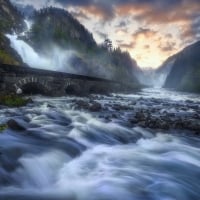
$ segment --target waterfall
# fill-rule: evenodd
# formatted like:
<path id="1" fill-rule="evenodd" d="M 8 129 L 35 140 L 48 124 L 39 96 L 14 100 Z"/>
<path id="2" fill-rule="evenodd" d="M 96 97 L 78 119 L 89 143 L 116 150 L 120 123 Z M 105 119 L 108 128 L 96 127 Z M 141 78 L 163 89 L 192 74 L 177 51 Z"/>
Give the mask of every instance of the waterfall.
<path id="1" fill-rule="evenodd" d="M 31 67 L 36 68 L 49 70 L 65 72 L 73 72 L 73 70 L 69 65 L 69 59 L 73 56 L 75 52 L 71 50 L 63 50 L 58 47 L 54 45 L 49 51 L 49 55 L 45 56 L 40 54 L 35 50 L 25 41 L 19 38 L 19 36 L 25 36 L 30 29 L 31 29 L 32 23 L 32 22 L 25 20 L 26 26 L 27 24 L 27 29 L 19 35 L 15 33 L 11 34 L 6 34 L 6 37 L 10 40 L 11 46 L 21 57 L 24 63 L 25 63 Z"/>
<path id="2" fill-rule="evenodd" d="M 18 36 L 15 34 L 12 35 L 10 34 L 5 35 L 8 37 L 11 43 L 11 47 L 16 50 L 21 57 L 24 63 L 28 64 L 30 67 L 39 68 L 47 69 L 52 65 L 51 61 L 46 58 L 40 57 L 36 51 L 28 44 L 22 40 L 18 39 Z"/>

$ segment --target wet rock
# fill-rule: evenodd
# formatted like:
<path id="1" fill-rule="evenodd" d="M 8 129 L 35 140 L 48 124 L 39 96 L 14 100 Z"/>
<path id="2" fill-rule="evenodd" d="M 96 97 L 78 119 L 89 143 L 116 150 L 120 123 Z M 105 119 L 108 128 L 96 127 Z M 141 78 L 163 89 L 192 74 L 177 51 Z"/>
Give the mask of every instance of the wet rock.
<path id="1" fill-rule="evenodd" d="M 133 101 L 129 104 L 132 105 L 136 105 L 138 103 L 135 101 Z"/>
<path id="2" fill-rule="evenodd" d="M 134 118 L 130 118 L 129 121 L 129 123 L 133 124 L 137 124 L 139 122 L 138 119 Z"/>
<path id="3" fill-rule="evenodd" d="M 162 105 L 167 107 L 171 105 L 168 103 L 163 103 Z"/>
<path id="4" fill-rule="evenodd" d="M 112 118 L 118 119 L 116 118 L 118 118 L 117 114 L 112 114 Z"/>
<path id="5" fill-rule="evenodd" d="M 191 105 L 188 107 L 194 110 L 198 110 L 199 108 L 199 106 L 197 105 Z"/>
<path id="6" fill-rule="evenodd" d="M 168 116 L 171 117 L 175 117 L 177 115 L 174 113 L 168 113 Z"/>
<path id="7" fill-rule="evenodd" d="M 146 122 L 144 121 L 140 121 L 138 124 L 138 126 L 145 128 L 146 126 Z"/>
<path id="8" fill-rule="evenodd" d="M 141 121 L 145 119 L 146 118 L 144 113 L 142 112 L 137 112 L 135 116 L 135 118 Z"/>
<path id="9" fill-rule="evenodd" d="M 77 100 L 79 101 L 76 101 L 76 109 L 88 109 L 89 107 L 89 103 L 85 101 L 81 100 Z"/>
<path id="10" fill-rule="evenodd" d="M 160 128 L 163 129 L 168 130 L 170 127 L 168 123 L 164 121 L 161 121 L 160 124 Z"/>
<path id="11" fill-rule="evenodd" d="M 111 107 L 115 110 L 118 111 L 122 110 L 126 110 L 130 109 L 130 107 L 125 105 L 115 104 Z"/>
<path id="12" fill-rule="evenodd" d="M 190 123 L 187 123 L 187 128 L 191 130 L 200 132 L 200 122 L 198 121 L 190 121 Z"/>
<path id="13" fill-rule="evenodd" d="M 109 122 L 111 121 L 110 116 L 105 116 L 104 120 L 105 119 L 108 123 Z"/>
<path id="14" fill-rule="evenodd" d="M 199 119 L 200 121 L 200 115 L 196 113 L 195 113 L 193 117 L 195 119 Z"/>
<path id="15" fill-rule="evenodd" d="M 187 100 L 184 102 L 191 104 L 189 103 L 193 103 L 193 101 L 191 100 Z"/>
<path id="16" fill-rule="evenodd" d="M 48 104 L 47 103 L 47 107 L 50 108 L 56 108 L 54 105 Z"/>
<path id="17" fill-rule="evenodd" d="M 184 129 L 185 125 L 184 127 L 184 122 L 182 121 L 175 121 L 173 125 L 174 128 L 177 129 Z"/>
<path id="18" fill-rule="evenodd" d="M 30 98 L 27 99 L 27 104 L 29 104 L 34 103 L 32 99 Z"/>
<path id="19" fill-rule="evenodd" d="M 25 127 L 20 124 L 16 121 L 12 119 L 8 121 L 7 124 L 8 128 L 9 128 L 16 131 L 24 131 L 27 129 Z"/>
<path id="20" fill-rule="evenodd" d="M 92 102 L 92 103 L 89 107 L 89 111 L 94 112 L 96 112 L 101 111 L 102 107 L 100 103 L 96 102 Z"/>
<path id="21" fill-rule="evenodd" d="M 122 109 L 120 105 L 118 104 L 114 104 L 112 107 L 114 110 L 119 111 Z"/>

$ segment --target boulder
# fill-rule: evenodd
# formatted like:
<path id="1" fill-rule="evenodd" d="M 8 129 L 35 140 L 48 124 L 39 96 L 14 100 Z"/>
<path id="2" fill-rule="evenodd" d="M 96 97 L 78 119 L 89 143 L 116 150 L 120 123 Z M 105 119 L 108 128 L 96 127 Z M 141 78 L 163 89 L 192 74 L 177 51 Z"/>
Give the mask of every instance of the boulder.
<path id="1" fill-rule="evenodd" d="M 76 109 L 88 109 L 89 107 L 89 103 L 85 101 L 81 100 L 77 100 L 79 101 L 76 101 Z"/>
<path id="2" fill-rule="evenodd" d="M 102 108 L 101 104 L 97 102 L 92 102 L 92 103 L 89 108 L 89 111 L 93 112 L 97 112 L 101 110 Z"/>
<path id="3" fill-rule="evenodd" d="M 9 128 L 15 131 L 24 131 L 27 129 L 25 127 L 21 125 L 16 121 L 12 119 L 10 119 L 7 123 L 8 128 Z"/>

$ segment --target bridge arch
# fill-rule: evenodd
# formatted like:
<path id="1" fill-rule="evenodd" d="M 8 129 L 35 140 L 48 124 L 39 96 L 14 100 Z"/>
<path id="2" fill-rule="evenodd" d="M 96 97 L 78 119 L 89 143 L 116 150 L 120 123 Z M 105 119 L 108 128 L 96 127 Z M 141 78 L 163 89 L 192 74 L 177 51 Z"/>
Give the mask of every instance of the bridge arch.
<path id="1" fill-rule="evenodd" d="M 21 90 L 21 93 L 26 94 L 48 94 L 49 90 L 47 82 L 36 77 L 27 77 L 22 79 L 21 79 L 17 81 L 17 83 L 13 86 L 15 86 L 16 92 L 20 92 Z"/>

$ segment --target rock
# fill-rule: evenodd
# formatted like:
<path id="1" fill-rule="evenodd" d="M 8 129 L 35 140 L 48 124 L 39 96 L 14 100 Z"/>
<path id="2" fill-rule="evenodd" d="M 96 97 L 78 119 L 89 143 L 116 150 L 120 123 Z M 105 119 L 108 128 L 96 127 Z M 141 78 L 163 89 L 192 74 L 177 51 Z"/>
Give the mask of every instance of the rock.
<path id="1" fill-rule="evenodd" d="M 117 114 L 112 114 L 112 118 L 118 119 L 116 118 L 118 118 Z"/>
<path id="2" fill-rule="evenodd" d="M 102 108 L 101 104 L 97 102 L 92 102 L 92 105 L 90 105 L 89 110 L 89 111 L 93 112 L 97 112 L 101 110 Z"/>
<path id="3" fill-rule="evenodd" d="M 12 119 L 8 121 L 7 124 L 8 128 L 9 128 L 16 131 L 24 131 L 27 129 L 21 125 L 16 121 Z"/>
<path id="4" fill-rule="evenodd" d="M 131 105 L 136 105 L 138 103 L 136 101 L 132 101 Z"/>
<path id="5" fill-rule="evenodd" d="M 29 104 L 34 103 L 32 99 L 30 98 L 28 98 L 27 101 L 28 104 L 31 103 Z"/>
<path id="6" fill-rule="evenodd" d="M 89 107 L 89 103 L 85 101 L 81 100 L 77 100 L 79 101 L 76 101 L 76 108 L 79 109 L 88 109 Z"/>
<path id="7" fill-rule="evenodd" d="M 126 105 L 114 104 L 113 106 L 112 104 L 112 108 L 117 111 L 126 110 L 132 109 L 130 107 Z"/>
<path id="8" fill-rule="evenodd" d="M 187 127 L 191 130 L 198 132 L 200 132 L 200 123 L 196 121 L 190 121 L 190 123 L 188 123 Z"/>
<path id="9" fill-rule="evenodd" d="M 138 124 L 138 126 L 145 128 L 146 126 L 146 122 L 144 121 L 140 121 Z"/>
<path id="10" fill-rule="evenodd" d="M 179 120 L 177 121 L 175 121 L 174 126 L 174 128 L 179 129 L 184 129 L 184 125 L 185 126 L 184 124 L 185 123 Z"/>
<path id="11" fill-rule="evenodd" d="M 187 100 L 184 102 L 191 104 L 189 103 L 193 103 L 193 101 L 191 100 Z"/>
<path id="12" fill-rule="evenodd" d="M 112 107 L 114 110 L 119 111 L 121 110 L 121 106 L 118 104 L 114 104 Z"/>
<path id="13" fill-rule="evenodd" d="M 195 119 L 200 119 L 200 115 L 196 113 L 193 115 L 194 120 Z"/>
<path id="14" fill-rule="evenodd" d="M 137 124 L 139 121 L 135 118 L 131 118 L 130 120 L 129 118 L 129 123 L 133 124 Z"/>
<path id="15" fill-rule="evenodd" d="M 192 105 L 188 107 L 194 110 L 198 110 L 199 106 L 197 105 Z"/>
<path id="16" fill-rule="evenodd" d="M 170 127 L 168 123 L 164 121 L 161 121 L 160 124 L 160 128 L 163 129 L 168 130 Z"/>
<path id="17" fill-rule="evenodd" d="M 56 106 L 49 104 L 47 104 L 47 107 L 50 108 L 56 108 Z"/>
<path id="18" fill-rule="evenodd" d="M 174 113 L 168 113 L 168 116 L 171 117 L 176 117 L 176 114 Z"/>
<path id="19" fill-rule="evenodd" d="M 145 118 L 146 118 L 144 113 L 142 112 L 137 112 L 135 116 L 135 118 L 136 118 L 141 121 L 145 120 Z"/>

